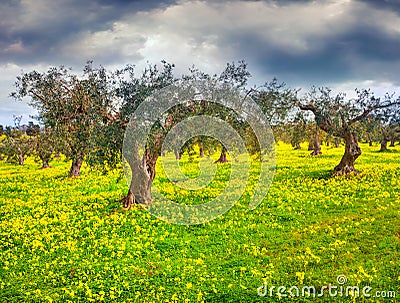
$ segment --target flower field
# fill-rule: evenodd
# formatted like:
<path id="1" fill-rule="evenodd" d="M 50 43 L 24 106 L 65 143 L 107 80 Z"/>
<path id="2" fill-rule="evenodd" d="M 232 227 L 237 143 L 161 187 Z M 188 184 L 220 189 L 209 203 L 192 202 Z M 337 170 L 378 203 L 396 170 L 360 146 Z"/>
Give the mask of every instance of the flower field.
<path id="1" fill-rule="evenodd" d="M 187 226 L 170 224 L 159 220 L 138 206 L 128 211 L 122 211 L 119 201 L 128 189 L 122 172 L 103 174 L 85 167 L 79 178 L 66 178 L 69 164 L 61 160 L 53 161 L 51 169 L 38 169 L 38 165 L 29 158 L 23 167 L 0 162 L 0 302 L 310 302 L 400 302 L 400 145 L 385 153 L 377 153 L 378 147 L 361 144 L 363 154 L 355 163 L 362 174 L 352 177 L 331 177 L 330 172 L 340 159 L 344 148 L 323 147 L 321 157 L 310 157 L 304 145 L 302 150 L 295 150 L 281 142 L 277 147 L 277 166 L 274 179 L 267 196 L 260 206 L 252 211 L 247 210 L 248 192 L 228 213 L 206 224 Z M 346 275 L 346 285 L 372 288 L 369 297 L 352 294 L 332 297 L 327 294 L 318 298 L 281 296 L 275 292 L 272 296 L 260 296 L 256 290 L 265 283 L 270 287 L 314 285 L 318 292 L 329 284 L 335 284 L 339 275 Z M 154 186 L 178 200 L 200 203 L 218 194 L 224 184 L 224 175 L 230 164 L 218 165 L 217 179 L 209 190 L 190 196 L 165 179 L 162 172 L 157 175 Z M 196 176 L 199 168 L 184 156 L 181 162 L 188 175 Z M 397 298 L 381 298 L 390 291 L 396 293 Z"/>

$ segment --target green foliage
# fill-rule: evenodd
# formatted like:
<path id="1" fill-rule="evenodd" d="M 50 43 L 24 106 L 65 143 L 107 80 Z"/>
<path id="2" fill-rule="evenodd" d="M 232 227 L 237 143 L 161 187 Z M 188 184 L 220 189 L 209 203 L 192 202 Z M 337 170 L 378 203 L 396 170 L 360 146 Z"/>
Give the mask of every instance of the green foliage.
<path id="1" fill-rule="evenodd" d="M 251 89 L 248 93 L 260 107 L 267 117 L 269 122 L 272 127 L 276 127 L 282 125 L 282 124 L 292 120 L 297 117 L 297 113 L 293 111 L 293 103 L 296 99 L 298 90 L 290 89 L 284 82 L 280 83 L 275 77 L 273 80 L 264 84 L 256 89 Z"/>
<path id="2" fill-rule="evenodd" d="M 6 156 L 8 162 L 13 163 L 17 163 L 23 166 L 25 157 L 31 154 L 34 148 L 34 143 L 33 138 L 22 134 L 22 131 L 16 129 L 12 129 L 9 136 L 3 136 L 0 142 L 0 153 Z"/>
<path id="3" fill-rule="evenodd" d="M 55 156 L 57 152 L 61 152 L 59 145 L 60 145 L 60 140 L 55 133 L 51 128 L 47 128 L 40 132 L 34 137 L 32 139 L 34 143 L 34 149 L 36 160 L 41 162 L 43 168 L 46 168 L 49 164 L 49 163 Z"/>
<path id="4" fill-rule="evenodd" d="M 47 72 L 41 73 L 34 71 L 28 73 L 24 73 L 18 77 L 15 84 L 16 90 L 11 94 L 15 99 L 20 100 L 25 97 L 30 97 L 30 104 L 38 110 L 39 115 L 38 119 L 47 127 L 50 127 L 57 136 L 62 146 L 63 153 L 70 159 L 78 159 L 82 160 L 93 148 L 94 136 L 96 130 L 108 121 L 114 108 L 114 103 L 111 77 L 103 67 L 95 68 L 92 66 L 92 62 L 88 62 L 84 68 L 83 75 L 79 76 L 73 73 L 68 69 L 63 66 L 50 68 Z"/>
<path id="5" fill-rule="evenodd" d="M 315 121 L 321 129 L 338 137 L 343 137 L 346 132 L 353 132 L 359 122 L 365 120 L 379 111 L 388 110 L 392 112 L 395 107 L 399 106 L 400 102 L 400 96 L 396 100 L 392 95 L 386 94 L 383 98 L 375 97 L 374 93 L 368 89 L 362 90 L 356 89 L 357 97 L 350 99 L 343 93 L 332 95 L 330 88 L 318 88 L 313 87 L 310 92 L 305 95 L 300 102 L 295 103 L 300 109 L 309 111 L 314 114 Z"/>

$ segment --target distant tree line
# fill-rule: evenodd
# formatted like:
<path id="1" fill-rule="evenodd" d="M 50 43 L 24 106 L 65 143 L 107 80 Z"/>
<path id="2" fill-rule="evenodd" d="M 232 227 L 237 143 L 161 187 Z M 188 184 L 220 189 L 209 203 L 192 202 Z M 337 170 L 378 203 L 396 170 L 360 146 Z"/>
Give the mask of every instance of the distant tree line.
<path id="1" fill-rule="evenodd" d="M 41 168 L 50 168 L 49 163 L 54 157 L 58 157 L 62 149 L 61 142 L 57 138 L 53 131 L 49 128 L 43 127 L 41 128 L 39 124 L 35 124 L 31 121 L 26 125 L 19 125 L 20 121 L 19 117 L 14 117 L 14 126 L 8 126 L 4 127 L 0 124 L 0 158 L 9 163 L 17 163 L 20 165 L 24 165 L 25 159 L 28 156 L 34 156 L 35 161 L 41 163 Z"/>
<path id="2" fill-rule="evenodd" d="M 311 88 L 309 92 L 301 95 L 299 90 L 290 88 L 274 79 L 255 88 L 247 88 L 248 81 L 251 76 L 244 61 L 229 63 L 219 75 L 209 75 L 192 66 L 187 74 L 177 77 L 174 73 L 174 65 L 163 60 L 160 65 L 150 65 L 137 75 L 134 65 L 128 65 L 121 69 L 110 71 L 101 66 L 96 67 L 89 60 L 80 75 L 63 66 L 50 68 L 47 72 L 32 71 L 18 76 L 11 96 L 17 100 L 29 98 L 29 104 L 37 110 L 39 124 L 30 123 L 26 126 L 0 126 L 0 152 L 7 160 L 23 164 L 25 156 L 33 154 L 46 168 L 54 156 L 62 152 L 71 163 L 69 176 L 79 176 L 82 163 L 86 161 L 89 165 L 115 168 L 121 161 L 121 153 L 125 130 L 128 126 L 130 117 L 142 102 L 154 92 L 168 86 L 179 79 L 216 81 L 227 83 L 255 101 L 266 115 L 277 139 L 287 142 L 300 149 L 300 143 L 307 142 L 312 155 L 321 155 L 321 143 L 338 147 L 344 143 L 345 151 L 339 164 L 334 168 L 333 173 L 340 174 L 358 173 L 353 164 L 362 153 L 358 143 L 361 139 L 371 144 L 378 141 L 382 152 L 400 140 L 400 98 L 388 94 L 377 98 L 371 90 L 356 90 L 357 97 L 349 99 L 342 93 L 334 95 L 329 88 Z M 174 107 L 167 111 L 154 125 L 147 141 L 144 154 L 136 166 L 131 166 L 132 175 L 143 178 L 141 184 L 132 184 L 123 202 L 127 207 L 133 203 L 143 203 L 151 201 L 150 187 L 155 175 L 155 165 L 158 158 L 163 152 L 162 145 L 168 131 L 178 123 L 186 118 L 201 115 L 215 116 L 229 123 L 244 139 L 247 148 L 255 155 L 260 152 L 254 133 L 248 124 L 231 111 L 206 100 L 190 100 L 187 104 Z M 207 137 L 200 136 L 187 141 L 180 150 L 173 150 L 178 160 L 184 152 L 192 153 L 197 145 L 201 156 L 220 150 L 219 164 L 227 161 L 226 148 L 217 141 Z"/>

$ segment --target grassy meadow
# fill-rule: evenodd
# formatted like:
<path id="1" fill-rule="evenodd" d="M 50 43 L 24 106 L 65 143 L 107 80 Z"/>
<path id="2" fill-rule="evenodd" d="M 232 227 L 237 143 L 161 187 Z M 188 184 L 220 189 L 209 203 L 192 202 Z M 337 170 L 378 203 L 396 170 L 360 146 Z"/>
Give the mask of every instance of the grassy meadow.
<path id="1" fill-rule="evenodd" d="M 343 302 L 400 302 L 400 145 L 385 153 L 376 152 L 380 147 L 361 144 L 363 153 L 355 165 L 362 173 L 354 177 L 331 177 L 330 172 L 339 161 L 344 150 L 323 146 L 321 157 L 310 157 L 305 143 L 302 150 L 292 150 L 291 146 L 279 142 L 277 146 L 277 166 L 273 182 L 267 196 L 260 206 L 251 212 L 247 208 L 249 194 L 245 193 L 241 200 L 226 214 L 206 224 L 187 226 L 169 224 L 154 217 L 138 205 L 127 211 L 122 210 L 119 201 L 128 189 L 121 171 L 107 174 L 84 167 L 79 178 L 66 178 L 69 163 L 58 160 L 51 162 L 52 169 L 38 169 L 39 165 L 28 158 L 24 167 L 0 162 L 0 302 Z M 265 283 L 269 286 L 301 287 L 312 284 L 318 291 L 330 284 L 338 285 L 336 278 L 345 274 L 347 281 L 344 286 L 372 287 L 369 298 L 351 293 L 347 296 L 297 297 L 281 297 L 276 293 L 264 297 L 257 295 L 257 289 Z M 218 195 L 231 164 L 219 164 L 215 181 L 206 190 L 188 196 L 187 192 L 181 191 L 160 172 L 156 177 L 155 186 L 167 195 L 178 200 L 199 203 Z M 198 176 L 197 162 L 184 156 L 180 163 L 189 176 Z M 377 291 L 396 291 L 397 298 L 377 298 Z"/>

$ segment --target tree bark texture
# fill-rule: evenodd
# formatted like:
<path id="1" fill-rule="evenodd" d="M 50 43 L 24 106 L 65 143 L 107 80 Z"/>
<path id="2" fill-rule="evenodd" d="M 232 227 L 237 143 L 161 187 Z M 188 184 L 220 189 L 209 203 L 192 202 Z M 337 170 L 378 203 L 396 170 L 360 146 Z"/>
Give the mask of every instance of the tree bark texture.
<path id="1" fill-rule="evenodd" d="M 318 134 L 317 134 L 314 139 L 313 148 L 313 152 L 310 154 L 313 156 L 317 156 L 321 154 L 322 154 L 321 149 L 321 145 L 319 139 Z"/>
<path id="2" fill-rule="evenodd" d="M 49 162 L 47 159 L 42 159 L 42 168 L 44 169 L 45 168 L 49 168 L 50 167 Z"/>
<path id="3" fill-rule="evenodd" d="M 215 164 L 218 163 L 224 163 L 228 162 L 226 153 L 226 149 L 224 148 L 223 148 L 220 155 L 219 159 L 214 162 Z"/>
<path id="4" fill-rule="evenodd" d="M 181 159 L 181 155 L 178 149 L 174 149 L 174 152 L 176 160 L 180 160 Z"/>
<path id="5" fill-rule="evenodd" d="M 361 150 L 358 144 L 358 142 L 353 132 L 345 131 L 343 134 L 343 138 L 345 142 L 345 152 L 340 162 L 334 169 L 334 175 L 340 175 L 352 173 L 358 174 L 359 172 L 355 169 L 354 164 L 356 160 L 361 154 Z"/>
<path id="6" fill-rule="evenodd" d="M 23 154 L 19 154 L 18 157 L 19 161 L 19 165 L 24 165 L 24 155 Z"/>
<path id="7" fill-rule="evenodd" d="M 200 158 L 204 157 L 204 149 L 201 145 L 200 148 Z"/>
<path id="8" fill-rule="evenodd" d="M 78 177 L 80 174 L 80 170 L 83 162 L 82 158 L 78 157 L 72 161 L 72 162 L 70 170 L 68 176 L 71 177 Z"/>
<path id="9" fill-rule="evenodd" d="M 296 143 L 292 145 L 295 150 L 297 150 L 301 149 L 301 146 L 299 142 Z"/>
<path id="10" fill-rule="evenodd" d="M 122 206 L 125 210 L 129 210 L 133 204 L 148 204 L 152 202 L 151 193 L 151 189 L 153 181 L 156 175 L 156 166 L 157 160 L 161 153 L 163 138 L 163 134 L 159 134 L 152 143 L 150 148 L 146 147 L 142 158 L 139 153 L 139 149 L 136 143 L 133 144 L 132 150 L 128 155 L 124 155 L 130 166 L 132 177 L 129 189 L 127 195 L 121 199 Z"/>
<path id="11" fill-rule="evenodd" d="M 381 141 L 381 145 L 380 152 L 386 152 L 388 150 L 387 145 L 389 141 L 389 137 L 388 139 L 385 135 Z"/>

